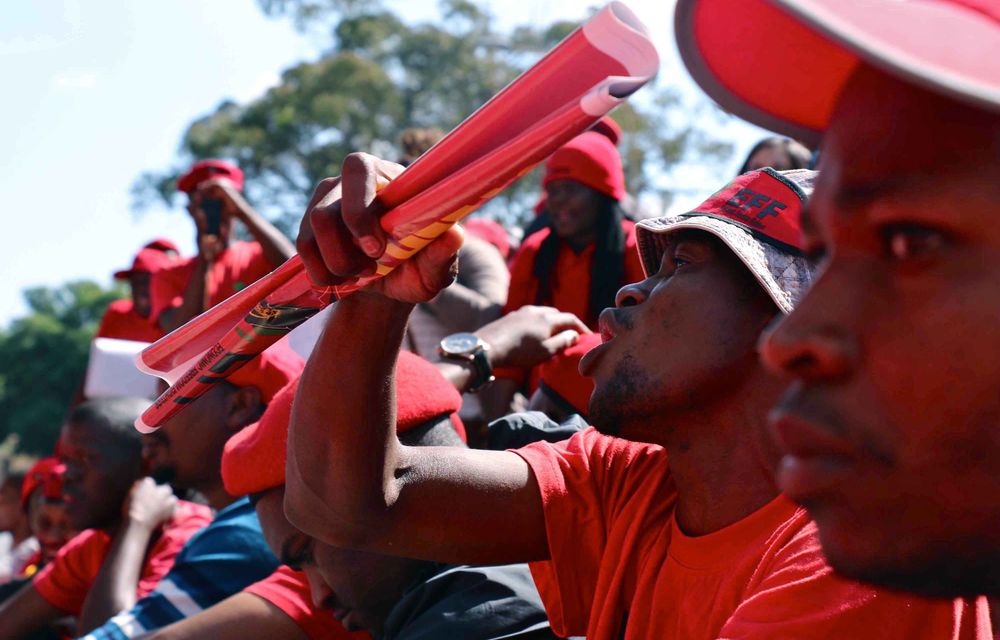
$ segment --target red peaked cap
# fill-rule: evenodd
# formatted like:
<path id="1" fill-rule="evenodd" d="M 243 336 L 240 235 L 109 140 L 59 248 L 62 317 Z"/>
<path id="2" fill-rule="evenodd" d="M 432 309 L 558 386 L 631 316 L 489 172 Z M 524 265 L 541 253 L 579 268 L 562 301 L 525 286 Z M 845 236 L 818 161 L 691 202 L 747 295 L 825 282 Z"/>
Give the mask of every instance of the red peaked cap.
<path id="1" fill-rule="evenodd" d="M 259 421 L 241 430 L 231 437 L 225 446 L 221 467 L 225 488 L 232 496 L 256 493 L 284 485 L 288 428 L 294 395 L 299 381 L 297 377 L 280 391 L 266 410 Z M 403 433 L 438 416 L 449 415 L 460 436 L 465 440 L 465 432 L 456 412 L 461 408 L 461 397 L 452 385 L 446 381 L 433 365 L 420 357 L 405 351 L 399 354 L 396 368 L 397 420 L 397 433 Z"/>
<path id="2" fill-rule="evenodd" d="M 227 377 L 226 381 L 238 387 L 256 387 L 260 393 L 262 402 L 270 405 L 281 390 L 292 381 L 297 381 L 304 367 L 304 360 L 283 341 L 279 341 L 251 360 L 244 366 Z"/>
<path id="3" fill-rule="evenodd" d="M 178 178 L 177 187 L 179 191 L 190 194 L 197 188 L 200 183 L 212 178 L 222 177 L 230 180 L 238 190 L 242 191 L 244 184 L 244 172 L 235 165 L 225 161 L 212 159 L 195 162 L 187 172 Z"/>
<path id="4" fill-rule="evenodd" d="M 582 334 L 578 341 L 540 366 L 540 385 L 570 405 L 581 415 L 586 415 L 595 384 L 593 379 L 579 373 L 579 362 L 584 355 L 602 342 L 600 333 Z"/>
<path id="5" fill-rule="evenodd" d="M 155 274 L 178 259 L 177 255 L 172 255 L 157 249 L 145 248 L 137 253 L 130 268 L 129 269 L 116 271 L 114 274 L 114 279 L 127 279 L 134 273 L 146 273 Z"/>
<path id="6" fill-rule="evenodd" d="M 28 470 L 21 488 L 21 507 L 27 509 L 28 503 L 32 494 L 36 489 L 42 488 L 44 497 L 51 499 L 61 499 L 63 492 L 63 477 L 66 467 L 57 456 L 49 456 L 39 460 Z"/>
<path id="7" fill-rule="evenodd" d="M 554 181 L 566 179 L 573 180 L 611 197 L 619 202 L 626 196 L 622 160 L 615 146 L 605 135 L 592 131 L 588 131 L 578 136 L 554 152 L 547 161 L 543 187 Z"/>

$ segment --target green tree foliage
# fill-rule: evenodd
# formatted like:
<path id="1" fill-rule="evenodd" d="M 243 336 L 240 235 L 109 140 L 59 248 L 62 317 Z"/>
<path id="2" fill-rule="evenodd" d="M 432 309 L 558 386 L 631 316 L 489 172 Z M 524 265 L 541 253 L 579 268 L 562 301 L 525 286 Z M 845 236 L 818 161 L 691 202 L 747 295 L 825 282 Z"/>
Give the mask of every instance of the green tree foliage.
<path id="1" fill-rule="evenodd" d="M 133 187 L 137 207 L 157 196 L 172 201 L 176 174 L 195 158 L 220 157 L 235 159 L 247 173 L 248 196 L 264 211 L 292 230 L 315 184 L 323 177 L 337 174 L 344 155 L 361 149 L 385 157 L 399 157 L 395 145 L 402 130 L 410 126 L 452 128 L 579 25 L 565 21 L 541 27 L 523 26 L 503 34 L 492 27 L 490 14 L 469 0 L 443 0 L 440 21 L 408 25 L 378 2 L 351 0 L 257 0 L 266 15 L 291 18 L 302 30 L 328 29 L 333 41 L 331 49 L 317 61 L 301 63 L 283 72 L 280 83 L 246 105 L 227 102 L 190 125 L 181 144 L 182 156 L 174 170 L 144 174 Z M 621 107 L 614 116 L 626 132 L 621 146 L 630 193 L 669 195 L 657 186 L 675 165 L 695 159 L 717 162 L 726 158 L 732 149 L 694 125 L 705 105 L 688 105 L 672 89 L 646 89 L 640 100 Z M 524 221 L 540 187 L 537 171 L 510 188 L 490 209 L 491 214 L 509 223 Z"/>
<path id="2" fill-rule="evenodd" d="M 24 293 L 30 312 L 26 317 L 13 320 L 7 328 L 0 330 L 0 360 L 8 365 L 0 373 L 0 442 L 13 433 L 18 439 L 18 449 L 24 453 L 43 454 L 51 452 L 68 408 L 83 378 L 88 358 L 89 344 L 95 333 L 100 319 L 109 302 L 126 294 L 122 288 L 107 290 L 92 281 L 72 282 L 57 288 L 32 288 Z"/>

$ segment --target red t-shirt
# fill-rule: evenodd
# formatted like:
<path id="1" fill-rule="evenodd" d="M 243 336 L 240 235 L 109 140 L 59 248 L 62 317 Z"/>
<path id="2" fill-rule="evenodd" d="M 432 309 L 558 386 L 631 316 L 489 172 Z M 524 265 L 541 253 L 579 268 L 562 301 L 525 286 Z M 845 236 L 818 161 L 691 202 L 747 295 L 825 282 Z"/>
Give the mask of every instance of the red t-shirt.
<path id="1" fill-rule="evenodd" d="M 567 243 L 562 242 L 553 271 L 550 296 L 541 303 L 573 314 L 596 329 L 596 318 L 589 318 L 589 297 L 591 278 L 591 269 L 596 243 L 592 243 L 577 254 Z M 536 255 L 542 243 L 549 235 L 551 229 L 543 229 L 526 238 L 514 258 L 511 267 L 511 277 L 507 302 L 504 308 L 504 314 L 526 305 L 537 304 L 536 298 L 539 284 L 533 272 Z M 636 245 L 635 225 L 630 221 L 622 220 L 622 226 L 626 233 L 624 261 L 624 280 L 620 285 L 641 281 L 644 276 Z"/>
<path id="2" fill-rule="evenodd" d="M 343 639 L 352 638 L 358 640 L 371 637 L 365 632 L 348 632 L 332 614 L 332 612 L 318 609 L 313 606 L 308 581 L 303 573 L 282 564 L 271 576 L 249 586 L 243 591 L 257 596 L 269 602 L 290 617 L 311 640 L 332 639 Z"/>
<path id="3" fill-rule="evenodd" d="M 541 489 L 551 560 L 529 565 L 554 629 L 560 635 L 586 635 L 589 640 L 655 638 L 691 639 L 732 638 L 867 638 L 875 629 L 879 638 L 991 638 L 989 614 L 984 597 L 976 601 L 936 601 L 877 589 L 835 576 L 823 558 L 815 526 L 805 511 L 781 496 L 744 519 L 717 532 L 697 537 L 684 536 L 673 519 L 676 496 L 665 451 L 657 446 L 607 437 L 590 428 L 559 444 L 537 443 L 516 451 L 529 463 Z"/>
<path id="4" fill-rule="evenodd" d="M 262 246 L 256 242 L 235 242 L 219 255 L 208 270 L 207 277 L 207 297 L 209 307 L 214 306 L 272 271 L 274 267 L 264 258 Z M 194 271 L 197 258 L 187 258 L 157 273 L 151 284 L 151 293 L 154 318 L 158 316 L 163 310 L 178 305 Z"/>
<path id="5" fill-rule="evenodd" d="M 133 303 L 130 299 L 115 300 L 109 305 L 101 321 L 96 337 L 101 337 L 144 342 L 154 342 L 164 335 L 162 330 L 157 326 L 152 318 L 144 318 L 135 312 Z"/>
<path id="6" fill-rule="evenodd" d="M 89 529 L 78 534 L 61 549 L 54 560 L 43 568 L 33 579 L 34 589 L 54 607 L 77 616 L 82 609 L 87 594 L 101 567 L 111 545 L 111 536 L 103 530 Z M 142 598 L 151 592 L 172 566 L 176 555 L 192 535 L 212 522 L 212 510 L 202 505 L 180 501 L 172 519 L 163 525 L 159 536 L 147 553 L 136 592 L 137 598 Z"/>

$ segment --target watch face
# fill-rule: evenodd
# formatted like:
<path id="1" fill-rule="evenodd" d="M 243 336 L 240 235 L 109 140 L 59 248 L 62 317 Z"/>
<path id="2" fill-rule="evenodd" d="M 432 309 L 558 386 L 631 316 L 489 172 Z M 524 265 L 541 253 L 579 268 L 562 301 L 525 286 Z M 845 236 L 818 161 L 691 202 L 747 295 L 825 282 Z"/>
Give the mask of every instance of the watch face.
<path id="1" fill-rule="evenodd" d="M 442 349 L 447 353 L 454 354 L 471 354 L 477 347 L 480 343 L 479 338 L 473 334 L 469 333 L 458 333 L 447 336 L 443 339 L 441 345 Z"/>

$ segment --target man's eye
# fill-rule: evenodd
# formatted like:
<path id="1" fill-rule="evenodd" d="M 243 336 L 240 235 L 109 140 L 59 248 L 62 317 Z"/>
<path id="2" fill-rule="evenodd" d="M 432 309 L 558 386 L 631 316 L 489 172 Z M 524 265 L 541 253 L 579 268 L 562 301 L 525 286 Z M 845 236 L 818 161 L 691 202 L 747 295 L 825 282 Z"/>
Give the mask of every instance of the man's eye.
<path id="1" fill-rule="evenodd" d="M 881 230 L 885 254 L 894 260 L 901 261 L 930 257 L 942 248 L 945 243 L 946 239 L 943 233 L 927 227 L 911 224 L 897 224 L 887 226 Z"/>

